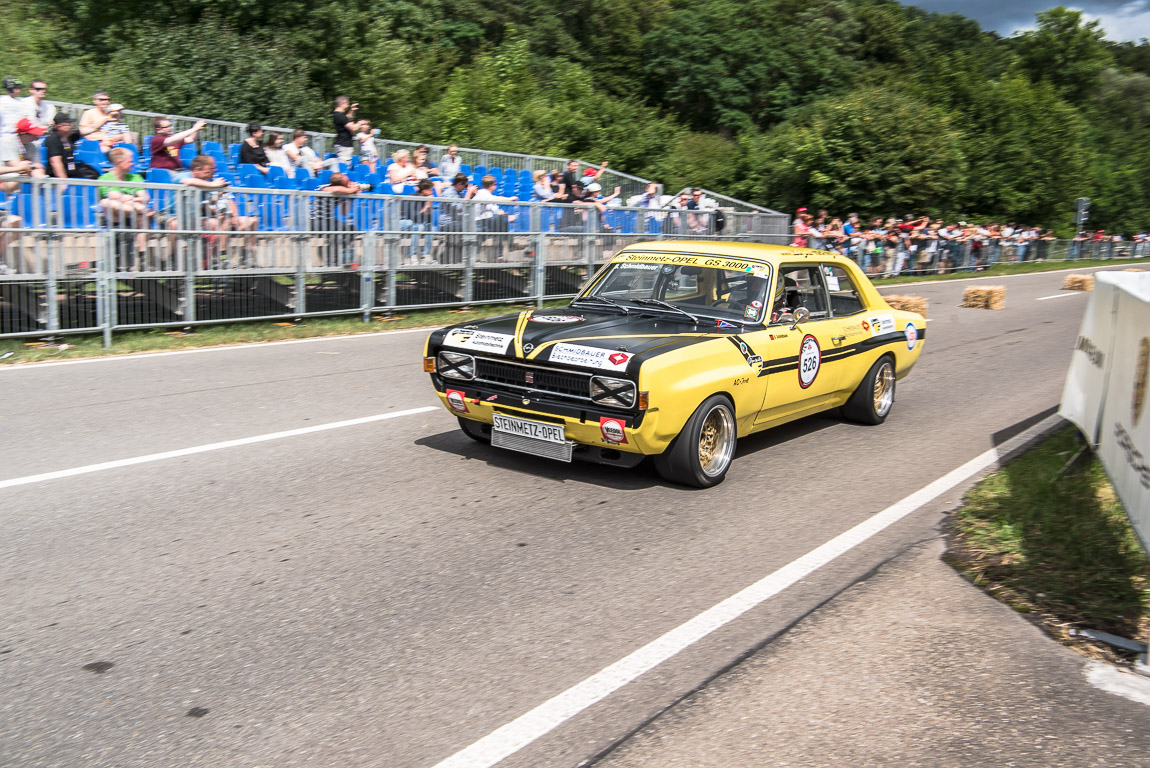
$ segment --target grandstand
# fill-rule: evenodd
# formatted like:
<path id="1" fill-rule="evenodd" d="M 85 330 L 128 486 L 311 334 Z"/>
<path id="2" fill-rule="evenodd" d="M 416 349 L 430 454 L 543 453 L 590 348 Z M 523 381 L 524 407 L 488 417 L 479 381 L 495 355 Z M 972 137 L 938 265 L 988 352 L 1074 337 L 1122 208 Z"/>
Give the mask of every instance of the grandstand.
<path id="1" fill-rule="evenodd" d="M 486 207 L 478 202 L 434 198 L 424 223 L 411 211 L 428 201 L 409 187 L 392 190 L 383 165 L 373 174 L 357 155 L 345 169 L 332 165 L 313 176 L 301 168 L 290 174 L 272 166 L 267 175 L 238 163 L 243 124 L 209 120 L 197 147 L 183 148 L 184 165 L 201 152 L 215 158 L 219 175 L 228 179 L 227 213 L 211 213 L 202 190 L 175 183 L 169 172 L 148 168 L 148 134 L 154 114 L 127 111 L 124 118 L 141 143 L 116 145 L 131 151 L 145 184 L 69 179 L 25 179 L 20 191 L 0 200 L 0 207 L 20 221 L 17 228 L 0 229 L 0 336 L 103 331 L 107 341 L 117 329 L 334 314 L 362 314 L 404 308 L 530 301 L 572 295 L 605 258 L 630 242 L 647 239 L 708 237 L 783 242 L 789 225 L 785 215 L 709 193 L 710 204 L 724 214 L 620 206 L 577 206 L 530 203 L 532 168 L 559 169 L 567 159 L 460 148 L 465 173 L 477 181 L 487 174 L 497 178 L 496 195 L 520 201 Z M 316 191 L 338 169 L 374 190 L 344 198 Z M 606 188 L 624 187 L 623 201 L 644 191 L 648 181 L 607 168 L 599 182 Z M 142 189 L 146 205 L 130 215 L 117 215 L 102 204 L 108 190 L 136 196 Z M 103 171 L 109 166 L 98 142 L 84 140 L 75 157 Z M 380 156 L 418 144 L 378 140 Z M 314 133 L 309 138 L 321 158 L 333 135 Z M 196 123 L 196 118 L 172 117 L 176 133 Z M 76 114 L 83 105 L 57 104 L 58 109 Z M 428 145 L 435 158 L 444 146 Z"/>

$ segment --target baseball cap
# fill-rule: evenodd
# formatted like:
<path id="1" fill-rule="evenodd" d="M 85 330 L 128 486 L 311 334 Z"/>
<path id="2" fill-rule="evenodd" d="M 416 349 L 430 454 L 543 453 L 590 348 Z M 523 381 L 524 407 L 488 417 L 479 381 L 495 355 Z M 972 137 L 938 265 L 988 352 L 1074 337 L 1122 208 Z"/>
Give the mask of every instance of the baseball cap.
<path id="1" fill-rule="evenodd" d="M 22 89 L 24 86 L 16 77 L 9 77 L 4 80 L 3 85 L 6 90 L 11 91 L 17 89 Z"/>
<path id="2" fill-rule="evenodd" d="M 796 210 L 796 213 L 805 213 L 809 210 L 805 207 L 801 207 Z"/>
<path id="3" fill-rule="evenodd" d="M 69 114 L 65 113 L 58 113 L 54 118 L 54 123 L 58 125 L 64 123 L 73 123 L 73 119 Z"/>
<path id="4" fill-rule="evenodd" d="M 29 118 L 21 118 L 16 125 L 16 133 L 21 134 L 25 134 L 33 136 L 42 136 L 46 130 L 42 127 L 33 123 Z"/>
<path id="5" fill-rule="evenodd" d="M 114 103 L 109 105 L 107 109 L 108 112 L 118 112 L 124 109 L 123 105 L 119 103 Z"/>
<path id="6" fill-rule="evenodd" d="M 597 182 L 592 182 L 586 185 L 586 190 L 592 192 L 598 192 L 602 189 L 601 185 Z"/>

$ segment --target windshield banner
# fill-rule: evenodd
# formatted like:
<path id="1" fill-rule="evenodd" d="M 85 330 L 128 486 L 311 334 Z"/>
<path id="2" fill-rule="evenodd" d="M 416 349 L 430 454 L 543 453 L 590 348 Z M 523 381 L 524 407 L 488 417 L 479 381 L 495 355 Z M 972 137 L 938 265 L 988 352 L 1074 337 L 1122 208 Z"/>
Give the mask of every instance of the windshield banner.
<path id="1" fill-rule="evenodd" d="M 626 264 L 630 263 L 667 264 L 686 266 L 696 266 L 749 272 L 758 276 L 765 276 L 768 271 L 767 265 L 759 262 L 726 257 L 697 255 L 653 253 L 624 253 L 619 255 L 614 259 L 614 263 Z"/>

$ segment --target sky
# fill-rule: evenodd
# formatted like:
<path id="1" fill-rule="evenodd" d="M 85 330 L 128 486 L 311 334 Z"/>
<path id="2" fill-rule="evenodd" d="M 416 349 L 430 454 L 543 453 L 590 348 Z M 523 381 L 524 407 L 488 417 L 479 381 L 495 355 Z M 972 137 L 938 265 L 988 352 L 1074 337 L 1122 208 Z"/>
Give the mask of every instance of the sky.
<path id="1" fill-rule="evenodd" d="M 984 29 L 996 31 L 1006 36 L 1017 30 L 1033 27 L 1036 12 L 1061 5 L 1082 10 L 1088 19 L 1099 20 L 1109 39 L 1120 41 L 1150 38 L 1150 0 L 903 0 L 903 2 L 932 11 L 944 13 L 955 12 L 977 20 Z"/>

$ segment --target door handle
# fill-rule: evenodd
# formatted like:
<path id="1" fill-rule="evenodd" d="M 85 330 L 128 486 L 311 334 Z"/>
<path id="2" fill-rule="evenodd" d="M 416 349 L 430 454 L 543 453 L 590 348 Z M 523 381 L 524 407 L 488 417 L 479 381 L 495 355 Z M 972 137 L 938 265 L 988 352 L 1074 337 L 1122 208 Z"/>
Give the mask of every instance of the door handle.
<path id="1" fill-rule="evenodd" d="M 831 340 L 836 343 L 842 342 L 846 337 L 845 335 L 841 335 L 839 336 L 835 336 L 831 337 Z"/>

